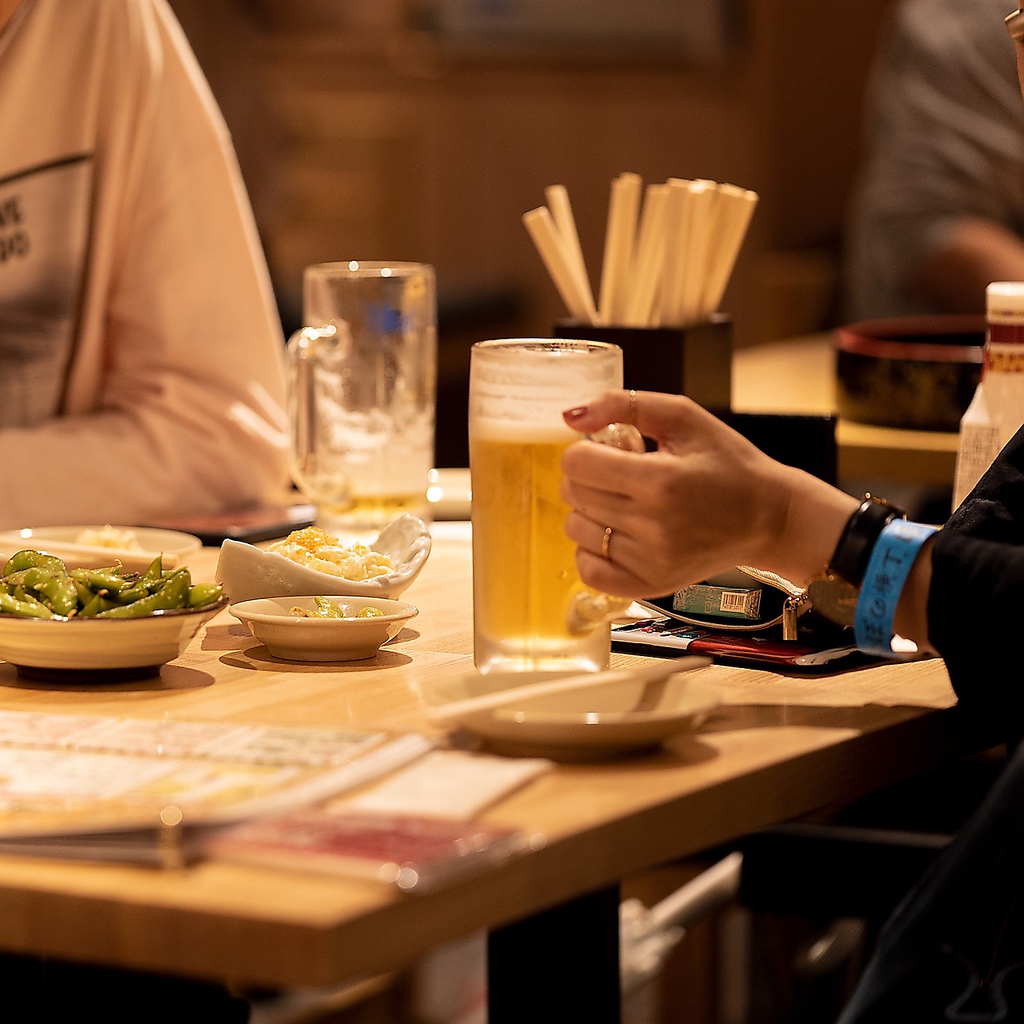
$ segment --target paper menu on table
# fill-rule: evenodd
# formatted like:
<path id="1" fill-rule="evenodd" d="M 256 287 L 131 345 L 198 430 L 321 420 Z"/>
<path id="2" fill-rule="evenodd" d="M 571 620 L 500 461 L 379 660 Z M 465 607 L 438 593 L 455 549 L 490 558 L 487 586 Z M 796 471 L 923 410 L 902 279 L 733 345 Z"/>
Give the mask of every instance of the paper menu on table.
<path id="1" fill-rule="evenodd" d="M 455 751 L 434 751 L 356 796 L 334 802 L 329 810 L 338 811 L 469 820 L 491 805 L 552 768 L 552 761 L 535 758 L 509 758 Z"/>
<path id="2" fill-rule="evenodd" d="M 0 710 L 0 745 L 35 746 L 82 750 L 95 750 L 156 756 L 199 756 L 214 759 L 272 764 L 330 765 L 345 763 L 386 739 L 384 732 L 246 725 L 161 718 L 143 719 L 6 711 Z"/>
<path id="3" fill-rule="evenodd" d="M 215 722 L 186 721 L 167 719 L 108 719 L 88 731 L 73 737 L 70 744 L 77 749 L 89 749 L 174 757 L 187 757 L 202 756 L 215 750 L 219 744 L 232 740 L 249 731 L 249 727 Z"/>
<path id="4" fill-rule="evenodd" d="M 433 741 L 413 733 L 389 738 L 383 733 L 256 727 L 158 719 L 105 719 L 98 717 L 2 712 L 0 722 L 0 837 L 72 834 L 156 826 L 164 809 L 174 806 L 184 825 L 234 821 L 257 814 L 278 812 L 325 800 L 402 766 L 433 748 Z"/>
<path id="5" fill-rule="evenodd" d="M 63 801 L 70 804 L 92 801 L 107 801 L 121 798 L 131 791 L 143 788 L 174 770 L 175 762 L 168 760 L 52 750 L 10 747 L 0 749 L 0 820 L 5 812 L 21 806 Z"/>
<path id="6" fill-rule="evenodd" d="M 51 714 L 34 712 L 20 712 L 0 710 L 0 744 L 15 744 L 21 746 L 67 747 L 73 745 L 76 738 L 115 720 L 96 716 Z"/>
<path id="7" fill-rule="evenodd" d="M 295 764 L 318 765 L 339 764 L 360 755 L 385 739 L 385 733 L 348 732 L 324 729 L 273 727 L 255 727 L 246 730 L 243 734 L 225 738 L 210 752 L 215 756 L 267 764 Z"/>

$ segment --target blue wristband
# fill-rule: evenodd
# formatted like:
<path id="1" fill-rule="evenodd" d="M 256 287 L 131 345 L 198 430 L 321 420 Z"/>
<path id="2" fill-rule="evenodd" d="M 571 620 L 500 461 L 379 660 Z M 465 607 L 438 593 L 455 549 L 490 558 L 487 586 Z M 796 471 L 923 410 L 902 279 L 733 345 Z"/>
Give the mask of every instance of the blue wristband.
<path id="1" fill-rule="evenodd" d="M 857 645 L 863 652 L 892 657 L 893 621 L 904 585 L 921 546 L 936 531 L 935 527 L 898 519 L 887 524 L 879 536 L 872 551 L 858 598 L 855 613 L 855 637 Z"/>

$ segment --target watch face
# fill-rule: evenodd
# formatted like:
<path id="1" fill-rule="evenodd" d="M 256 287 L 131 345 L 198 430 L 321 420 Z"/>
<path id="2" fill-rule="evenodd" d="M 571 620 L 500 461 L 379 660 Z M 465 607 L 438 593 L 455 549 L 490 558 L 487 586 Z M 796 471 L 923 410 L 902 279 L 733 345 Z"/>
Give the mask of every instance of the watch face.
<path id="1" fill-rule="evenodd" d="M 807 590 L 813 606 L 824 617 L 843 626 L 854 626 L 855 612 L 859 590 L 835 574 L 827 573 L 822 576 L 816 577 L 808 583 Z"/>

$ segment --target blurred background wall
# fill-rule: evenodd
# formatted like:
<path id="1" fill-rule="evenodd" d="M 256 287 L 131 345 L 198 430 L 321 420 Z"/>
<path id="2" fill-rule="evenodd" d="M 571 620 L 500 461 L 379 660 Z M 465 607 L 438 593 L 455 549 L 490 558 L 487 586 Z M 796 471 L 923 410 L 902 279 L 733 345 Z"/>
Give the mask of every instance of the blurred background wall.
<path id="1" fill-rule="evenodd" d="M 471 342 L 487 336 L 545 335 L 564 310 L 520 222 L 522 213 L 544 202 L 543 187 L 559 181 L 569 188 L 591 277 L 597 284 L 610 179 L 625 169 L 657 182 L 670 176 L 711 178 L 755 189 L 763 197 L 723 308 L 735 315 L 737 345 L 749 345 L 820 329 L 836 319 L 841 228 L 858 165 L 865 84 L 879 32 L 893 0 L 860 0 L 855 4 L 823 4 L 814 0 L 644 0 L 648 5 L 601 0 L 388 0 L 171 0 L 225 113 L 251 195 L 286 328 L 299 324 L 301 268 L 318 260 L 379 259 L 430 261 L 438 271 L 442 380 L 464 374 Z"/>

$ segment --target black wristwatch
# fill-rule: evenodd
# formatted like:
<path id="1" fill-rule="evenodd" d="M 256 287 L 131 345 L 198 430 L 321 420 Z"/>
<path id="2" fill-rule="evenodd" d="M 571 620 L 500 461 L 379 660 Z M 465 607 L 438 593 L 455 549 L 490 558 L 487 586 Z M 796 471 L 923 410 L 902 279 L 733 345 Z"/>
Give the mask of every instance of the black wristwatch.
<path id="1" fill-rule="evenodd" d="M 848 520 L 826 568 L 808 582 L 807 592 L 815 609 L 830 620 L 845 626 L 852 626 L 859 592 L 872 551 L 883 529 L 895 519 L 906 519 L 906 513 L 900 507 L 866 493 L 864 499 Z"/>

